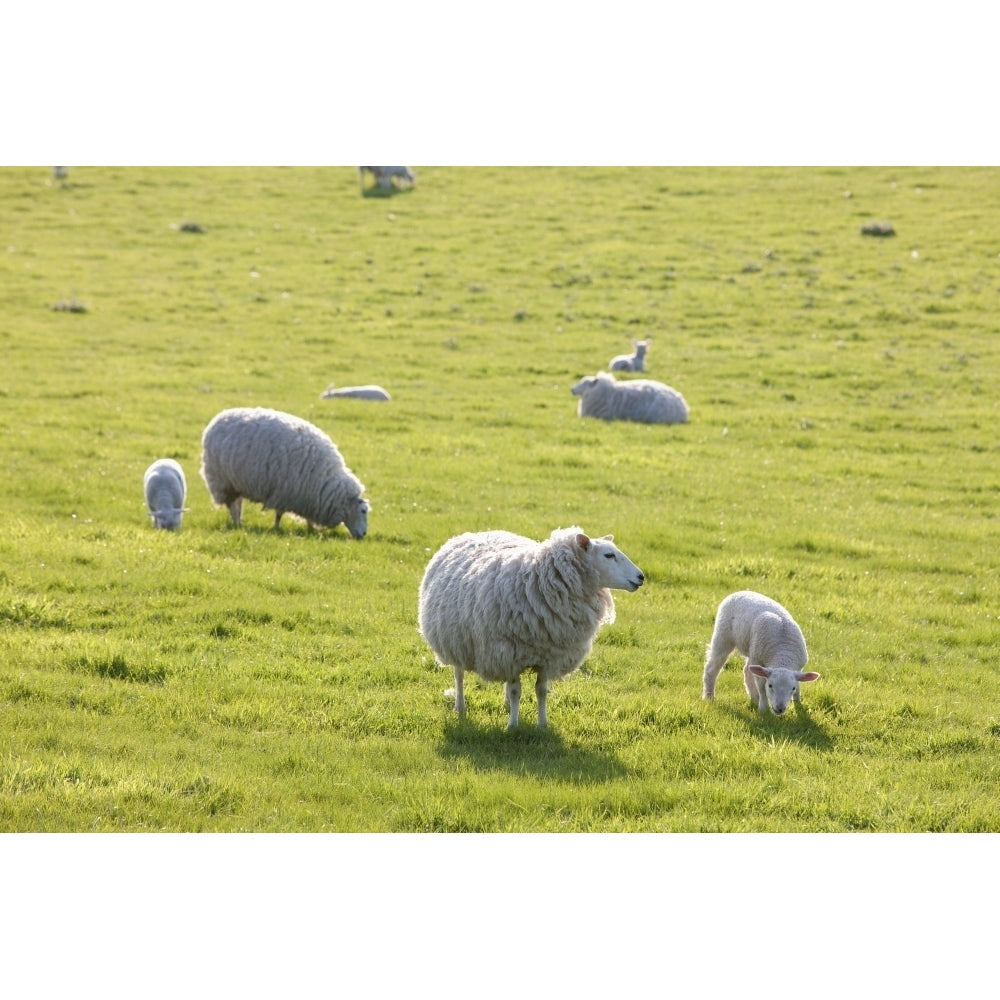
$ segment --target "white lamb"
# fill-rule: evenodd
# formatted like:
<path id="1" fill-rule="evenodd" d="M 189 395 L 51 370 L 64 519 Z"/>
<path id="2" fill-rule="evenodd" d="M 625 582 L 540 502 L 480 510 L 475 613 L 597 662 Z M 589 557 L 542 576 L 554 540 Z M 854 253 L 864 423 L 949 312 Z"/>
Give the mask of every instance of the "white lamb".
<path id="1" fill-rule="evenodd" d="M 549 682 L 573 672 L 588 655 L 600 626 L 615 621 L 615 605 L 608 588 L 636 591 L 644 582 L 644 574 L 613 544 L 612 535 L 592 540 L 578 526 L 555 531 L 542 543 L 505 531 L 466 533 L 445 542 L 428 564 L 419 590 L 419 629 L 440 664 L 454 667 L 456 712 L 465 715 L 464 672 L 470 670 L 486 680 L 504 681 L 505 698 L 510 710 L 508 730 L 518 726 L 522 671 L 535 670 L 539 727 L 547 726 L 546 703 Z"/>
<path id="2" fill-rule="evenodd" d="M 376 385 L 351 386 L 336 388 L 332 383 L 320 396 L 320 398 L 355 398 L 379 401 L 391 401 L 391 395 L 384 389 Z"/>
<path id="3" fill-rule="evenodd" d="M 391 188 L 394 177 L 410 186 L 415 184 L 416 176 L 407 166 L 358 166 L 360 181 L 363 189 L 365 172 L 370 172 L 380 188 L 386 190 Z"/>
<path id="4" fill-rule="evenodd" d="M 227 507 L 234 524 L 240 525 L 244 498 L 275 510 L 275 529 L 283 516 L 287 511 L 306 520 L 310 527 L 335 527 L 342 522 L 356 540 L 365 537 L 370 504 L 363 498 L 364 486 L 345 464 L 335 444 L 319 427 L 287 413 L 259 407 L 224 409 L 207 425 L 202 438 L 203 445 L 201 474 L 216 505 Z"/>
<path id="5" fill-rule="evenodd" d="M 633 340 L 634 353 L 630 355 L 619 355 L 611 359 L 608 368 L 612 371 L 616 370 L 641 372 L 646 371 L 645 362 L 646 354 L 650 344 L 650 340 L 640 341 Z"/>
<path id="6" fill-rule="evenodd" d="M 708 646 L 703 676 L 703 699 L 714 699 L 716 680 L 730 655 L 735 649 L 747 658 L 744 667 L 744 686 L 758 712 L 765 713 L 769 707 L 775 714 L 782 715 L 791 701 L 800 704 L 800 682 L 809 682 L 819 679 L 820 673 L 801 671 L 809 659 L 801 629 L 786 609 L 770 598 L 754 591 L 741 591 L 728 595 L 718 606 L 711 642 Z"/>
<path id="7" fill-rule="evenodd" d="M 646 379 L 638 379 L 618 381 L 606 371 L 592 376 L 585 377 L 570 389 L 573 395 L 579 396 L 578 413 L 581 417 L 593 417 L 606 420 L 625 420 L 649 423 L 685 423 L 689 417 L 689 407 L 681 394 L 676 390 L 660 382 Z"/>
<path id="8" fill-rule="evenodd" d="M 145 471 L 143 483 L 145 500 L 155 529 L 176 530 L 180 528 L 183 514 L 189 509 L 184 506 L 186 498 L 186 481 L 182 467 L 174 459 L 164 458 L 154 461 Z"/>

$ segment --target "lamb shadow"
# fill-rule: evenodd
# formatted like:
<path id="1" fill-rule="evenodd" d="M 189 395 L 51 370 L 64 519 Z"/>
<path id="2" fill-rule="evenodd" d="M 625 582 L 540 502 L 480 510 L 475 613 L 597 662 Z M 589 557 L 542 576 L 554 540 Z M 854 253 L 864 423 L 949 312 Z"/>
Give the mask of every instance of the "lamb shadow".
<path id="1" fill-rule="evenodd" d="M 747 709 L 742 710 L 730 705 L 721 706 L 730 714 L 745 723 L 748 733 L 769 741 L 776 738 L 797 742 L 818 750 L 831 750 L 835 744 L 824 728 L 812 718 L 804 704 L 795 705 L 783 716 L 777 716 L 770 712 L 762 714 L 748 704 Z"/>
<path id="2" fill-rule="evenodd" d="M 539 729 L 536 725 L 522 723 L 517 729 L 509 731 L 491 724 L 482 724 L 454 715 L 446 722 L 443 739 L 437 750 L 446 759 L 463 758 L 479 771 L 507 770 L 513 773 L 526 773 L 541 778 L 550 777 L 580 785 L 598 784 L 627 775 L 627 770 L 617 758 L 568 744 L 553 728 Z"/>

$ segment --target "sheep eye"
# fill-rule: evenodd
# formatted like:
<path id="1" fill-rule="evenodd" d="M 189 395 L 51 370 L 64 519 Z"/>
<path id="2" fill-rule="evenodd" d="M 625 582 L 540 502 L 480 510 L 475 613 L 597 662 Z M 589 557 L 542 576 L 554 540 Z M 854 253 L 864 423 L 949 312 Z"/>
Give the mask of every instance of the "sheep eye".
<path id="1" fill-rule="evenodd" d="M 605 553 L 605 558 L 608 559 L 615 559 L 616 557 L 614 553 L 608 552 L 609 553 Z"/>

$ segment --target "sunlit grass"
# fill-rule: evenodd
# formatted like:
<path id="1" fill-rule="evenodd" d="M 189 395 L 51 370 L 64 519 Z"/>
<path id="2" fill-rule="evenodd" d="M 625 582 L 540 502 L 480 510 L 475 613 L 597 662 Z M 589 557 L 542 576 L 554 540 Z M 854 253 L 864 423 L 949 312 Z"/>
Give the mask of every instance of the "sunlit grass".
<path id="1" fill-rule="evenodd" d="M 81 169 L 56 186 L 48 168 L 1 170 L 0 428 L 6 500 L 0 543 L 0 827 L 9 830 L 551 830 L 556 831 L 999 830 L 1000 630 L 996 549 L 1000 271 L 1000 177 L 990 169 L 420 169 L 417 188 L 387 198 L 361 198 L 354 167 L 315 169 Z M 469 718 L 458 720 L 442 691 L 451 684 L 416 631 L 417 588 L 426 562 L 441 543 L 460 531 L 500 527 L 538 537 L 569 523 L 610 534 L 648 575 L 640 592 L 617 595 L 618 615 L 580 671 L 552 688 L 549 732 L 536 732 L 533 696 L 525 697 L 521 730 L 507 734 L 500 685 L 469 684 Z M 330 433 L 372 498 L 370 533 L 362 542 L 290 521 L 276 534 L 271 514 L 249 504 L 241 530 L 213 507 L 198 474 L 201 430 L 217 411 L 231 405 L 269 405 L 311 419 Z M 700 701 L 701 664 L 719 599 L 748 587 L 784 602 L 802 626 L 820 681 L 804 690 L 804 710 L 780 719 L 751 712 L 735 658 L 721 675 L 715 704 Z M 640 337 L 652 337 L 648 374 L 680 389 L 692 408 L 689 425 L 659 428 L 578 419 L 569 387 Z M 176 457 L 187 473 L 190 510 L 179 533 L 153 532 L 142 501 L 142 471 L 158 456 Z M 318 399 L 329 382 L 383 384 L 392 403 Z M 891 219 L 896 237 L 862 236 L 868 219 Z"/>

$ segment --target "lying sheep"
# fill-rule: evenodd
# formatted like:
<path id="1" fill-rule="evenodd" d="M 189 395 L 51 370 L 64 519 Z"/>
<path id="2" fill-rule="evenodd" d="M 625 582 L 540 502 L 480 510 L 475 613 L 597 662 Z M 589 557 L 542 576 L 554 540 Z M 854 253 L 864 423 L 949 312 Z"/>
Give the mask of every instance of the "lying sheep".
<path id="1" fill-rule="evenodd" d="M 608 367 L 611 372 L 616 370 L 641 372 L 646 371 L 645 362 L 646 354 L 651 340 L 639 341 L 633 340 L 634 353 L 630 355 L 619 355 L 611 359 Z"/>
<path id="2" fill-rule="evenodd" d="M 365 537 L 370 504 L 362 496 L 365 488 L 345 464 L 336 446 L 322 430 L 301 418 L 268 408 L 224 409 L 207 425 L 202 438 L 203 445 L 201 474 L 216 505 L 227 507 L 234 524 L 240 525 L 244 498 L 275 510 L 275 529 L 286 511 L 305 519 L 311 527 L 334 527 L 343 522 L 354 539 Z"/>
<path id="3" fill-rule="evenodd" d="M 714 699 L 716 680 L 730 654 L 736 649 L 747 658 L 744 667 L 744 686 L 755 706 L 762 714 L 770 708 L 778 716 L 785 712 L 790 701 L 800 704 L 800 682 L 816 681 L 821 674 L 801 671 L 809 660 L 802 632 L 788 611 L 776 601 L 754 591 L 741 591 L 728 595 L 718 606 L 712 638 L 708 647 L 703 676 L 703 699 Z"/>
<path id="4" fill-rule="evenodd" d="M 582 417 L 593 417 L 606 420 L 626 420 L 650 423 L 686 423 L 689 416 L 689 408 L 682 395 L 671 387 L 657 381 L 642 379 L 617 381 L 608 372 L 600 372 L 593 376 L 583 377 L 571 390 L 572 394 L 580 397 L 577 413 Z"/>
<path id="5" fill-rule="evenodd" d="M 364 176 L 365 172 L 371 173 L 378 186 L 384 190 L 390 189 L 395 178 L 411 186 L 415 184 L 416 176 L 407 166 L 359 166 L 358 169 L 362 187 L 364 187 Z"/>
<path id="6" fill-rule="evenodd" d="M 162 458 L 153 462 L 145 471 L 143 482 L 145 500 L 155 529 L 176 530 L 180 528 L 183 513 L 189 509 L 184 506 L 186 498 L 186 481 L 182 467 L 174 459 Z"/>
<path id="7" fill-rule="evenodd" d="M 555 531 L 542 543 L 505 531 L 470 532 L 453 538 L 443 545 L 429 562 L 419 589 L 419 629 L 440 664 L 454 667 L 456 712 L 465 715 L 464 672 L 470 670 L 486 680 L 503 681 L 510 714 L 508 730 L 518 726 L 522 671 L 532 669 L 537 676 L 538 727 L 547 726 L 546 703 L 549 682 L 573 672 L 587 657 L 600 626 L 615 621 L 614 601 L 608 587 L 635 591 L 644 583 L 644 575 L 613 543 L 612 535 L 592 540 L 578 526 Z"/>
<path id="8" fill-rule="evenodd" d="M 376 385 L 352 386 L 337 388 L 332 384 L 320 395 L 320 398 L 356 398 L 368 400 L 385 401 L 391 400 L 390 394 L 384 389 Z"/>

